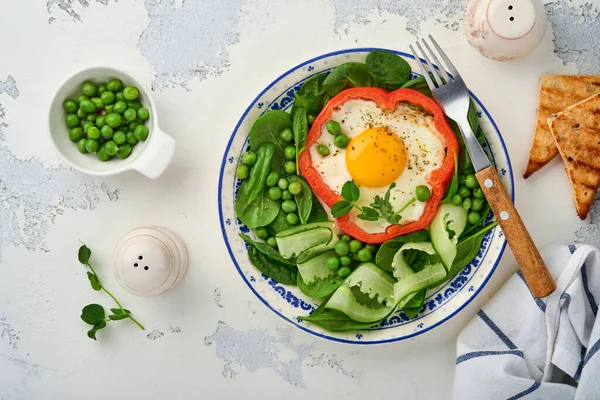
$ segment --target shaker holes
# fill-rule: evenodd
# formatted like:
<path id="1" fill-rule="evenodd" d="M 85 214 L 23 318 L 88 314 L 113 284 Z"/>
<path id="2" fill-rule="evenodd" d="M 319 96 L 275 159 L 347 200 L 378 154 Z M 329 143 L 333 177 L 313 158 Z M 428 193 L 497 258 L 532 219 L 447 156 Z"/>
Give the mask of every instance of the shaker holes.
<path id="1" fill-rule="evenodd" d="M 511 6 L 510 4 L 508 7 L 508 10 L 512 10 L 513 8 L 512 4 Z"/>
<path id="2" fill-rule="evenodd" d="M 144 270 L 148 270 L 149 268 L 150 267 L 146 266 L 145 265 Z"/>
<path id="3" fill-rule="evenodd" d="M 134 263 L 134 267 L 138 267 L 138 263 Z"/>
<path id="4" fill-rule="evenodd" d="M 514 17 L 510 17 L 509 19 L 510 21 L 514 21 Z"/>

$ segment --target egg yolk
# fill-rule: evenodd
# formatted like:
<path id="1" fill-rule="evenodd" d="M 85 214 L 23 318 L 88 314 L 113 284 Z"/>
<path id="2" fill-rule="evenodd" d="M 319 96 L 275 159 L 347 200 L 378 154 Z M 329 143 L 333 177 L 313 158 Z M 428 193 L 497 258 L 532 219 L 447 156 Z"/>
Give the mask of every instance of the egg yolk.
<path id="1" fill-rule="evenodd" d="M 402 139 L 387 127 L 377 127 L 365 130 L 351 139 L 350 143 L 346 148 L 346 164 L 348 171 L 356 184 L 368 187 L 376 188 L 389 186 L 392 182 L 396 181 L 401 174 L 406 164 L 406 149 Z"/>

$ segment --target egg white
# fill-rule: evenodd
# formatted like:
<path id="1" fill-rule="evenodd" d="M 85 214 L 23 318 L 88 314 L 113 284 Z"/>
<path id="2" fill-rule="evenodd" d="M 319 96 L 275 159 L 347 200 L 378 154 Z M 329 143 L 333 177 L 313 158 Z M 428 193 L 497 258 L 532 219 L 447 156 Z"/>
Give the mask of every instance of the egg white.
<path id="1" fill-rule="evenodd" d="M 406 164 L 399 178 L 395 180 L 396 186 L 391 192 L 390 201 L 395 212 L 400 209 L 415 196 L 415 188 L 420 185 L 428 185 L 427 180 L 432 171 L 440 167 L 445 157 L 446 145 L 444 137 L 435 128 L 433 116 L 407 103 L 399 103 L 393 111 L 381 109 L 375 102 L 361 99 L 352 99 L 339 106 L 331 115 L 330 119 L 340 123 L 342 131 L 351 139 L 369 128 L 386 127 L 401 138 L 407 151 Z M 353 180 L 346 166 L 346 149 L 340 149 L 333 144 L 334 136 L 327 131 L 324 122 L 320 139 L 309 148 L 314 167 L 320 173 L 325 184 L 335 192 L 340 193 L 345 182 Z M 390 224 L 382 219 L 375 221 L 365 221 L 358 218 L 359 211 L 355 209 L 350 212 L 350 220 L 367 233 L 383 233 Z M 402 212 L 400 224 L 405 224 L 409 222 L 419 220 L 427 203 L 416 201 Z M 369 206 L 377 194 L 383 197 L 389 185 L 379 188 L 360 187 L 360 198 L 357 203 L 358 206 Z M 328 146 L 330 154 L 323 157 L 316 148 L 321 144 Z"/>

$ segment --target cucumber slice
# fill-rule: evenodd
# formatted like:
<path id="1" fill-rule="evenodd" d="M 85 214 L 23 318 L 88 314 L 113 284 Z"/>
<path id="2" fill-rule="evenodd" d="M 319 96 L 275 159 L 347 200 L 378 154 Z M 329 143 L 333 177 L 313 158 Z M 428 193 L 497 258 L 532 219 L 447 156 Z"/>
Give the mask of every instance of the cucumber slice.
<path id="1" fill-rule="evenodd" d="M 370 307 L 359 302 L 355 296 L 351 288 L 344 284 L 339 287 L 328 301 L 325 308 L 328 309 L 340 311 L 356 322 L 363 322 L 368 323 L 378 321 L 384 318 L 394 310 L 394 306 L 388 306 Z"/>
<path id="2" fill-rule="evenodd" d="M 370 299 L 374 299 L 383 305 L 384 303 L 391 304 L 393 303 L 393 286 L 395 282 L 394 279 L 373 263 L 364 263 L 349 276 L 344 283 L 347 287 L 358 287 L 361 293 L 367 295 Z"/>
<path id="3" fill-rule="evenodd" d="M 312 258 L 302 263 L 298 264 L 298 272 L 302 277 L 304 283 L 309 285 L 318 280 L 326 279 L 333 274 L 337 275 L 337 271 L 332 271 L 326 267 L 326 261 L 328 258 L 336 255 L 334 251 L 328 251 Z"/>
<path id="4" fill-rule="evenodd" d="M 282 238 L 288 236 L 295 235 L 307 231 L 319 228 L 324 228 L 337 232 L 337 227 L 335 222 L 331 222 L 327 221 L 328 222 L 321 222 L 311 223 L 303 225 L 300 225 L 280 231 L 276 234 L 276 238 Z"/>
<path id="5" fill-rule="evenodd" d="M 449 204 L 441 204 L 437 212 L 430 225 L 431 240 L 433 247 L 440 258 L 445 268 L 449 270 L 457 253 L 456 247 L 459 238 L 466 226 L 467 220 L 467 213 L 462 207 Z"/>
<path id="6" fill-rule="evenodd" d="M 326 244 L 332 241 L 334 234 L 332 230 L 328 228 L 313 228 L 313 229 L 302 231 L 298 233 L 290 234 L 283 236 L 276 235 L 276 239 L 279 252 L 283 258 L 289 259 L 297 256 L 301 253 L 309 249 L 322 244 Z"/>
<path id="7" fill-rule="evenodd" d="M 426 267 L 422 270 L 406 277 L 395 284 L 393 291 L 396 302 L 406 305 L 409 301 L 403 300 L 408 296 L 414 293 L 432 286 L 442 281 L 448 273 L 442 263 L 438 263 Z"/>
<path id="8" fill-rule="evenodd" d="M 408 250 L 416 250 L 424 252 L 430 255 L 435 255 L 436 253 L 431 243 L 429 242 L 421 242 L 417 243 L 407 243 L 403 245 L 395 255 L 392 262 L 392 268 L 394 277 L 399 280 L 404 278 L 415 273 L 406 261 L 404 256 L 404 252 Z"/>
<path id="9" fill-rule="evenodd" d="M 334 230 L 331 240 L 328 243 L 320 244 L 301 252 L 297 258 L 297 263 L 303 263 L 318 255 L 330 250 L 334 250 L 335 244 L 340 240 Z"/>
<path id="10" fill-rule="evenodd" d="M 305 283 L 302 278 L 301 274 L 297 274 L 297 287 L 301 290 L 303 294 L 312 298 L 319 299 L 325 298 L 335 291 L 339 286 L 343 284 L 344 278 L 339 277 L 335 271 L 325 279 L 319 279 L 310 284 Z"/>

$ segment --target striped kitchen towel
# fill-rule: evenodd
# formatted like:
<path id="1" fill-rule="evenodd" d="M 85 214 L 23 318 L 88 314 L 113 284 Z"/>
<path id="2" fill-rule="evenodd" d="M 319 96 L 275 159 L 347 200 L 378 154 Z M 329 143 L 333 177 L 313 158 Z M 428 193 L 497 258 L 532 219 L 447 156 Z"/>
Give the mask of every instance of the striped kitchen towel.
<path id="1" fill-rule="evenodd" d="M 557 290 L 547 298 L 537 299 L 532 296 L 519 270 L 479 312 L 460 334 L 457 343 L 457 354 L 453 398 L 457 400 L 480 399 L 600 399 L 600 353 L 600 321 L 597 317 L 600 294 L 600 250 L 587 245 L 546 248 L 542 255 L 557 284 Z"/>

